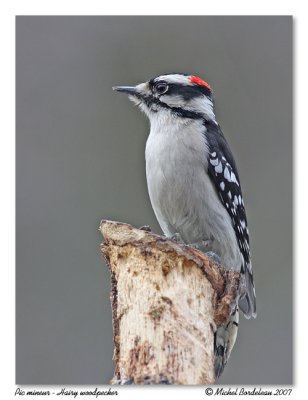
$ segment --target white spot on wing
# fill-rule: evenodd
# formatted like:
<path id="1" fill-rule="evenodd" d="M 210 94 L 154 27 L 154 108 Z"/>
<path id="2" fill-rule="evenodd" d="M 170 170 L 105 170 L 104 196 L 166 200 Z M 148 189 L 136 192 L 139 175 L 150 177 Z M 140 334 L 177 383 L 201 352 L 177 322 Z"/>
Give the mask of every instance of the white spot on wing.
<path id="1" fill-rule="evenodd" d="M 241 220 L 240 222 L 242 227 L 245 228 L 246 228 L 246 224 L 244 220 Z"/>
<path id="2" fill-rule="evenodd" d="M 217 158 L 213 160 L 210 160 L 211 165 L 216 166 L 218 165 L 218 158 Z"/>
<path id="3" fill-rule="evenodd" d="M 220 187 L 223 191 L 225 188 L 225 183 L 223 182 L 220 183 Z"/>
<path id="4" fill-rule="evenodd" d="M 220 161 L 219 163 L 216 167 L 215 165 L 215 170 L 217 173 L 221 173 L 222 171 L 222 164 Z"/>
<path id="5" fill-rule="evenodd" d="M 226 180 L 230 182 L 231 180 L 231 178 L 229 170 L 227 167 L 225 167 L 224 172 L 224 176 Z"/>
<path id="6" fill-rule="evenodd" d="M 237 184 L 238 184 L 238 182 L 234 173 L 231 171 L 230 178 L 232 183 L 233 182 Z"/>

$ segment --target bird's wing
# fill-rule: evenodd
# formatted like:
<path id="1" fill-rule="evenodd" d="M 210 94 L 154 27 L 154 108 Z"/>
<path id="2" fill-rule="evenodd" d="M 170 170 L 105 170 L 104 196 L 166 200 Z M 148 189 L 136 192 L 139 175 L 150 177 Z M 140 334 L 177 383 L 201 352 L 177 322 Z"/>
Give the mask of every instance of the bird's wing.
<path id="1" fill-rule="evenodd" d="M 243 260 L 241 268 L 241 272 L 245 278 L 245 291 L 239 301 L 239 306 L 246 317 L 256 316 L 256 307 L 255 290 L 253 280 L 253 276 L 250 253 L 249 240 L 249 234 L 245 209 L 241 188 L 239 176 L 235 162 L 227 142 L 218 125 L 216 126 L 210 125 L 205 127 L 207 128 L 207 136 L 211 139 L 208 140 L 209 150 L 209 160 L 208 167 L 209 175 L 216 189 L 220 199 L 227 211 L 231 219 Z"/>

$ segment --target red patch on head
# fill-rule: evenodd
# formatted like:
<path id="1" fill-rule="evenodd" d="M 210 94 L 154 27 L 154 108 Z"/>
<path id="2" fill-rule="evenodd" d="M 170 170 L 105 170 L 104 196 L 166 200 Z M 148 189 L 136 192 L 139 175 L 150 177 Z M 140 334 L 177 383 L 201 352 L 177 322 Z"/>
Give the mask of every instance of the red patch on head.
<path id="1" fill-rule="evenodd" d="M 192 76 L 189 78 L 191 82 L 196 84 L 199 85 L 207 87 L 210 91 L 211 89 L 210 85 L 199 77 L 195 76 Z"/>

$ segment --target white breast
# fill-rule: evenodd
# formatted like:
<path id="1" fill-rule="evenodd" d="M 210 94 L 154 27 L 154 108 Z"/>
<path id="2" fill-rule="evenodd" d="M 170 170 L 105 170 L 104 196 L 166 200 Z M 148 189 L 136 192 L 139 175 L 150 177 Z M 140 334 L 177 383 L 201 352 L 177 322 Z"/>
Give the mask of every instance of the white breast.
<path id="1" fill-rule="evenodd" d="M 160 225 L 165 235 L 169 236 L 178 232 L 186 243 L 194 243 L 203 240 L 213 240 L 213 250 L 221 257 L 224 264 L 236 269 L 240 268 L 241 260 L 236 238 L 229 215 L 221 203 L 210 179 L 207 173 L 207 157 L 208 147 L 205 137 L 199 133 L 202 129 L 202 121 L 186 120 L 172 119 L 168 116 L 164 119 L 151 120 L 151 129 L 146 146 L 146 170 L 148 189 L 153 209 Z"/>

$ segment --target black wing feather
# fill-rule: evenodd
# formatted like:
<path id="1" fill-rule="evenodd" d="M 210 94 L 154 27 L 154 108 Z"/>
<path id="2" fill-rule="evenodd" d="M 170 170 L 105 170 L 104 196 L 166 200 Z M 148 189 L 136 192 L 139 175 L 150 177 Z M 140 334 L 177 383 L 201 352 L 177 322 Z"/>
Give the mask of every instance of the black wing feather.
<path id="1" fill-rule="evenodd" d="M 206 133 L 209 150 L 209 156 L 208 171 L 212 181 L 217 191 L 219 197 L 226 209 L 231 219 L 241 253 L 243 257 L 243 263 L 241 267 L 241 273 L 245 276 L 246 284 L 246 291 L 241 298 L 239 302 L 239 307 L 248 318 L 252 315 L 256 316 L 256 310 L 255 295 L 251 262 L 249 242 L 249 234 L 245 209 L 238 171 L 236 165 L 233 155 L 225 138 L 218 125 L 211 123 L 206 123 Z"/>

